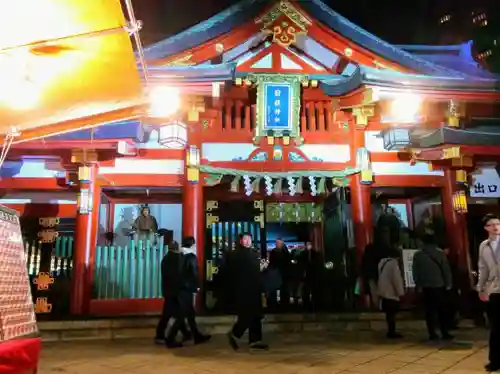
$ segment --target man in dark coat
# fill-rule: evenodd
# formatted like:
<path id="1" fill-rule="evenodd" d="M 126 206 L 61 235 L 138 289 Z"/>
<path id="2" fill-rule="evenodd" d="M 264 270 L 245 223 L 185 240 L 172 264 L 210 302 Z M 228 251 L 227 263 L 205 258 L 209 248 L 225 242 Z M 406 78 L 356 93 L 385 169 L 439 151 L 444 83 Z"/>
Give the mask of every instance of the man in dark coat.
<path id="1" fill-rule="evenodd" d="M 290 289 L 292 257 L 287 247 L 282 239 L 277 239 L 275 248 L 271 252 L 269 256 L 269 267 L 274 270 L 278 271 L 281 277 L 281 286 L 279 290 L 279 294 L 276 292 L 271 293 L 270 298 L 270 302 L 275 305 L 278 303 L 281 305 L 288 305 L 290 301 Z"/>
<path id="2" fill-rule="evenodd" d="M 312 243 L 307 241 L 306 248 L 300 255 L 299 260 L 299 266 L 301 270 L 304 281 L 302 292 L 303 303 L 306 308 L 316 308 L 321 307 L 323 296 L 323 274 L 325 269 L 323 256 L 319 249 L 313 248 Z"/>
<path id="3" fill-rule="evenodd" d="M 185 265 L 185 260 L 183 255 L 180 250 L 177 242 L 174 241 L 169 244 L 167 253 L 162 260 L 161 265 L 162 287 L 162 292 L 164 299 L 164 304 L 162 314 L 157 326 L 155 342 L 161 342 L 165 343 L 167 347 L 172 348 L 182 347 L 182 343 L 174 341 L 178 331 L 182 330 L 186 339 L 189 339 L 190 335 L 185 326 L 185 311 L 183 307 L 183 302 L 181 292 L 185 285 L 183 277 L 183 273 Z M 166 338 L 165 333 L 169 321 L 174 316 L 175 321 Z"/>
<path id="4" fill-rule="evenodd" d="M 268 346 L 262 343 L 262 294 L 263 290 L 261 268 L 262 270 L 259 252 L 252 249 L 252 237 L 250 233 L 241 234 L 240 244 L 236 250 L 230 253 L 227 260 L 227 278 L 230 282 L 231 286 L 231 299 L 237 316 L 237 320 L 232 329 L 228 334 L 228 339 L 232 348 L 236 350 L 239 348 L 237 340 L 241 338 L 247 329 L 249 330 L 249 339 L 250 347 L 255 350 L 267 350 Z"/>
<path id="5" fill-rule="evenodd" d="M 184 341 L 190 340 L 193 336 L 195 344 L 203 343 L 211 337 L 200 334 L 196 325 L 195 318 L 195 313 L 193 305 L 193 295 L 198 289 L 197 277 L 196 256 L 190 256 L 183 254 L 179 247 L 177 242 L 173 241 L 169 246 L 169 250 L 161 262 L 162 290 L 164 298 L 164 305 L 162 315 L 156 329 L 156 336 L 155 341 L 158 343 L 165 343 L 167 347 L 172 348 L 182 347 L 182 343 L 175 342 L 176 337 L 179 331 L 182 331 Z M 174 317 L 175 321 L 165 338 L 165 333 L 169 320 Z M 191 330 L 191 333 L 187 330 L 185 322 L 187 317 Z"/>
<path id="6" fill-rule="evenodd" d="M 185 237 L 182 241 L 182 251 L 185 260 L 184 277 L 184 287 L 181 291 L 181 300 L 186 309 L 186 316 L 195 344 L 200 344 L 210 340 L 210 335 L 205 335 L 201 334 L 197 326 L 195 318 L 196 314 L 193 303 L 194 297 L 199 290 L 199 286 L 198 269 L 196 251 L 196 245 L 194 237 Z"/>

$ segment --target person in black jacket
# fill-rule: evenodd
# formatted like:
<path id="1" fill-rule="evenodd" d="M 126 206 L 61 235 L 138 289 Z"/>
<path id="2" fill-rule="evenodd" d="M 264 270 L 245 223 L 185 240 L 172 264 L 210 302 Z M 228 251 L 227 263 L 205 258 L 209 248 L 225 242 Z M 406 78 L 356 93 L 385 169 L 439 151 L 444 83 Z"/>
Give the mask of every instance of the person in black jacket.
<path id="1" fill-rule="evenodd" d="M 275 306 L 278 304 L 285 306 L 290 303 L 290 289 L 292 257 L 287 247 L 282 239 L 278 238 L 276 241 L 276 245 L 269 255 L 269 267 L 279 272 L 281 279 L 281 286 L 279 290 L 271 293 L 270 298 L 270 302 L 271 306 Z"/>
<path id="2" fill-rule="evenodd" d="M 262 295 L 263 289 L 261 269 L 262 270 L 259 252 L 252 249 L 252 237 L 250 233 L 241 234 L 240 244 L 237 249 L 228 255 L 226 266 L 226 275 L 231 287 L 231 301 L 237 316 L 237 320 L 232 329 L 227 335 L 231 346 L 235 351 L 239 348 L 237 340 L 241 338 L 247 329 L 249 330 L 249 339 L 250 347 L 255 350 L 267 350 L 268 346 L 262 343 L 262 319 L 263 315 L 262 304 Z"/>
<path id="3" fill-rule="evenodd" d="M 321 308 L 323 300 L 323 275 L 325 267 L 323 256 L 319 249 L 314 248 L 311 242 L 306 242 L 306 248 L 300 255 L 299 260 L 299 264 L 304 281 L 302 290 L 303 294 L 302 295 L 304 306 L 309 309 Z"/>
<path id="4" fill-rule="evenodd" d="M 164 342 L 168 348 L 173 348 L 182 347 L 182 343 L 174 341 L 178 331 L 182 330 L 185 338 L 189 339 L 190 335 L 185 325 L 185 313 L 181 299 L 181 291 L 184 287 L 183 273 L 184 265 L 184 257 L 180 251 L 178 243 L 174 241 L 169 244 L 167 253 L 161 261 L 162 292 L 164 299 L 164 304 L 162 314 L 157 326 L 155 340 L 157 343 Z M 171 317 L 175 317 L 175 321 L 166 338 L 165 331 Z"/>
<path id="5" fill-rule="evenodd" d="M 210 340 L 210 335 L 205 335 L 201 334 L 197 326 L 195 318 L 196 314 L 194 307 L 194 297 L 199 290 L 199 285 L 198 270 L 195 241 L 194 237 L 184 237 L 182 241 L 182 252 L 184 256 L 185 264 L 185 270 L 184 274 L 185 284 L 185 288 L 181 291 L 182 301 L 185 305 L 186 315 L 187 321 L 194 339 L 194 344 L 200 344 Z"/>
<path id="6" fill-rule="evenodd" d="M 161 342 L 165 343 L 167 347 L 172 348 L 182 347 L 182 343 L 176 342 L 176 336 L 180 330 L 184 337 L 183 341 L 190 340 L 193 335 L 196 343 L 201 343 L 207 341 L 209 337 L 201 335 L 198 330 L 194 318 L 193 295 L 198 287 L 193 285 L 193 278 L 198 276 L 193 274 L 194 270 L 190 270 L 190 259 L 182 253 L 177 242 L 174 241 L 169 244 L 168 252 L 164 257 L 161 264 L 162 286 L 162 291 L 164 298 L 164 305 L 161 317 L 156 330 L 156 342 Z M 173 317 L 176 319 L 165 338 L 165 333 L 169 320 Z M 191 327 L 191 334 L 187 329 L 185 323 L 186 317 Z"/>

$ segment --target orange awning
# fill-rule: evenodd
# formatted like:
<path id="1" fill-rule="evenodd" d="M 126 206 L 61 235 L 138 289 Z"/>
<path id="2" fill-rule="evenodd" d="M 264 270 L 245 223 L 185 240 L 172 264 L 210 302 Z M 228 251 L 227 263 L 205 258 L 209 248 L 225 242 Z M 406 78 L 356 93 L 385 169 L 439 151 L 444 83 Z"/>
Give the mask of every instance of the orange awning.
<path id="1" fill-rule="evenodd" d="M 97 125 L 103 122 L 141 115 L 143 100 L 142 85 L 129 35 L 124 28 L 126 23 L 119 0 L 16 0 L 0 6 L 0 136 L 4 136 L 14 127 L 21 132 L 20 141 Z"/>

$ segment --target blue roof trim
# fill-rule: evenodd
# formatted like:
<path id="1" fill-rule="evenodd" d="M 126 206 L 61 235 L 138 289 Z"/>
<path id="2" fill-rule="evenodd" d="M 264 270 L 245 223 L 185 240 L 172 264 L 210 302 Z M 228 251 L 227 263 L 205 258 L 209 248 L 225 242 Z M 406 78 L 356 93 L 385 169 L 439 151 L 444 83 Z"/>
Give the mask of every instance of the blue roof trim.
<path id="1" fill-rule="evenodd" d="M 320 87 L 328 96 L 341 96 L 347 94 L 364 85 L 370 85 L 391 88 L 408 89 L 410 86 L 412 89 L 435 90 L 437 86 L 440 89 L 467 91 L 500 92 L 500 81 L 493 79 L 479 79 L 461 78 L 445 76 L 432 76 L 400 73 L 364 67 L 359 68 L 349 77 L 338 75 L 312 75 L 309 79 L 316 79 L 320 80 Z"/>
<path id="2" fill-rule="evenodd" d="M 157 66 L 150 67 L 147 69 L 152 80 L 161 79 L 164 81 L 201 82 L 206 81 L 225 81 L 234 79 L 236 68 L 236 63 L 225 63 L 214 65 L 182 66 L 173 66 L 169 67 Z"/>
<path id="3" fill-rule="evenodd" d="M 431 63 L 427 61 L 414 56 L 386 42 L 351 22 L 330 8 L 320 0 L 308 0 L 300 3 L 300 6 L 306 10 L 314 18 L 328 26 L 336 32 L 378 55 L 417 71 L 428 74 L 443 74 L 455 76 L 459 76 L 463 74 Z"/>
<path id="4" fill-rule="evenodd" d="M 105 124 L 91 129 L 86 129 L 48 137 L 45 140 L 52 141 L 87 141 L 92 139 L 97 140 L 116 140 L 131 139 L 135 141 L 140 141 L 142 137 L 142 129 L 140 121 L 124 121 L 120 122 L 117 122 Z"/>
<path id="5" fill-rule="evenodd" d="M 210 18 L 178 34 L 149 46 L 144 49 L 145 59 L 159 59 L 182 52 L 183 51 L 195 47 L 221 35 L 240 25 L 244 22 L 258 15 L 261 10 L 260 4 L 265 4 L 269 0 L 243 0 Z"/>
<path id="6" fill-rule="evenodd" d="M 468 43 L 464 43 L 455 45 L 396 45 L 394 46 L 403 50 L 412 51 L 432 51 L 455 52 L 459 52 L 463 49 L 463 44 L 467 44 L 470 42 L 466 42 Z"/>

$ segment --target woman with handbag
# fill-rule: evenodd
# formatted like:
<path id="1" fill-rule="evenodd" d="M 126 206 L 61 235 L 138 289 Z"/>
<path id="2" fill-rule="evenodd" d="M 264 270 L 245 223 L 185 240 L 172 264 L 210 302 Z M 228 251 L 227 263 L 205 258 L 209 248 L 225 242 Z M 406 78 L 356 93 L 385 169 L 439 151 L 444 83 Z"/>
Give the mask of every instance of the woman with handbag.
<path id="1" fill-rule="evenodd" d="M 490 326 L 489 349 L 489 362 L 485 368 L 487 371 L 492 372 L 500 371 L 500 220 L 498 216 L 488 214 L 483 219 L 484 228 L 488 232 L 489 238 L 481 243 L 479 248 L 478 271 L 478 280 L 477 289 L 480 295 L 481 300 L 487 301 L 487 313 Z"/>
<path id="2" fill-rule="evenodd" d="M 401 334 L 397 333 L 396 328 L 396 317 L 400 307 L 400 298 L 405 295 L 404 282 L 399 264 L 400 252 L 396 249 L 389 249 L 380 261 L 378 267 L 378 273 L 379 271 L 377 289 L 380 302 L 380 307 L 385 314 L 388 328 L 387 337 L 393 339 L 402 338 Z"/>

